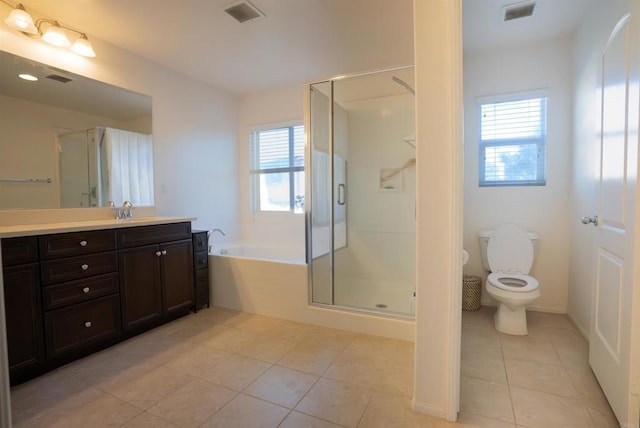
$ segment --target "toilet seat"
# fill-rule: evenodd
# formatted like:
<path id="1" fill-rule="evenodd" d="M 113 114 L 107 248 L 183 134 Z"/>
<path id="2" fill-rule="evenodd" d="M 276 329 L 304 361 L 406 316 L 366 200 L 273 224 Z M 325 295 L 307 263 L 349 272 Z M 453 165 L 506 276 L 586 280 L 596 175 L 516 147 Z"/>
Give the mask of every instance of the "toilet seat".
<path id="1" fill-rule="evenodd" d="M 512 273 L 498 272 L 493 272 L 487 277 L 487 281 L 493 286 L 502 290 L 519 293 L 524 293 L 536 290 L 539 286 L 539 282 L 534 278 L 528 275 Z"/>

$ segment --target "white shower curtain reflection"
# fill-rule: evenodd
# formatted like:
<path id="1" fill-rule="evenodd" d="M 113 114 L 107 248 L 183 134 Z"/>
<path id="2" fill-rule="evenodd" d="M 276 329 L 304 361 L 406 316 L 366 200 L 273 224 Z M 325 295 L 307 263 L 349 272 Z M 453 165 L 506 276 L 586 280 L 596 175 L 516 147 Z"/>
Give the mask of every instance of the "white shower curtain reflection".
<path id="1" fill-rule="evenodd" d="M 143 134 L 110 128 L 106 128 L 101 148 L 103 152 L 101 157 L 103 172 L 102 192 L 105 201 L 113 201 L 117 206 L 128 200 L 136 206 L 146 206 L 153 205 L 153 164 L 151 135 Z"/>

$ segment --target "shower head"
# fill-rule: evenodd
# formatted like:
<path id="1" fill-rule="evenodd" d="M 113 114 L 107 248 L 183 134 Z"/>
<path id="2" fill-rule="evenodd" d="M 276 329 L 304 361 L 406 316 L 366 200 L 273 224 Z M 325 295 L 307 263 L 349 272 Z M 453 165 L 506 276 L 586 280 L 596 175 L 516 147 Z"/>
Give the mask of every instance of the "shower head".
<path id="1" fill-rule="evenodd" d="M 408 91 L 414 95 L 415 95 L 415 90 L 404 81 L 401 79 L 395 76 L 392 76 L 392 80 L 397 83 L 403 87 Z"/>

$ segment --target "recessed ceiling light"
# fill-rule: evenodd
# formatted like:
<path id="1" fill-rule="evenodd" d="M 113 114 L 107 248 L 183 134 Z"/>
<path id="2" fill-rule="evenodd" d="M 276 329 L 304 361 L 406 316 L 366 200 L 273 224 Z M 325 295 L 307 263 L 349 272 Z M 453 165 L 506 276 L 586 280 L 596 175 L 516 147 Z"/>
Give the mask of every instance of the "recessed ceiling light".
<path id="1" fill-rule="evenodd" d="M 24 80 L 31 81 L 36 81 L 39 79 L 35 76 L 27 73 L 22 73 L 18 75 L 18 77 Z"/>

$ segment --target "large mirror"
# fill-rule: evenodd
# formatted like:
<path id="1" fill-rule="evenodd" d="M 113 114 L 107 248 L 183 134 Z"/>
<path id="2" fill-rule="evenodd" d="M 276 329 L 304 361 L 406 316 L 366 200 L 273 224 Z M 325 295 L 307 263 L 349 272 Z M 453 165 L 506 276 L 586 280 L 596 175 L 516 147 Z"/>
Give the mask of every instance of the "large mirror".
<path id="1" fill-rule="evenodd" d="M 153 205 L 152 110 L 150 97 L 97 81 L 0 51 L 0 210 L 96 207 L 107 206 L 111 200 L 118 206 L 128 199 L 136 206 Z M 33 75 L 37 80 L 25 80 L 18 75 Z"/>

